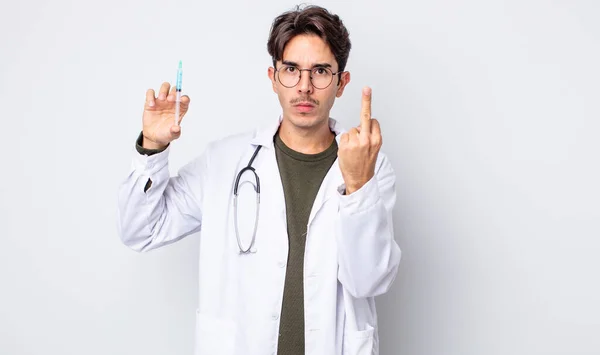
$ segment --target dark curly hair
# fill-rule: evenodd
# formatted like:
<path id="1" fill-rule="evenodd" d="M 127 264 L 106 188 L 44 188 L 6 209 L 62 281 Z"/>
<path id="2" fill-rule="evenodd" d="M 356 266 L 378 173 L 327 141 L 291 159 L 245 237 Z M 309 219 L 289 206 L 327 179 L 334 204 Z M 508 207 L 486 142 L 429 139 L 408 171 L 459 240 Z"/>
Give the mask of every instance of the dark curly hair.
<path id="1" fill-rule="evenodd" d="M 344 71 L 350 53 L 351 45 L 348 32 L 341 19 L 336 15 L 331 13 L 323 7 L 312 5 L 304 7 L 298 5 L 292 10 L 279 15 L 273 22 L 267 44 L 268 53 L 271 55 L 274 67 L 278 60 L 282 60 L 283 53 L 286 45 L 293 38 L 298 35 L 305 34 L 313 34 L 318 36 L 324 40 L 329 46 L 336 59 L 339 68 L 338 71 Z"/>

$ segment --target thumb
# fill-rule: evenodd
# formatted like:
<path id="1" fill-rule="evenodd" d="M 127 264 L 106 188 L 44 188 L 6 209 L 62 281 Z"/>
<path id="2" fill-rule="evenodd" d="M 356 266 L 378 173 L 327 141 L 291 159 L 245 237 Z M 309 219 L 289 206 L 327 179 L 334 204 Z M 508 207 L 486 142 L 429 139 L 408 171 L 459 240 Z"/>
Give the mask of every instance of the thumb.
<path id="1" fill-rule="evenodd" d="M 181 134 L 181 126 L 179 125 L 172 125 L 170 128 L 170 132 L 173 139 L 178 139 Z"/>

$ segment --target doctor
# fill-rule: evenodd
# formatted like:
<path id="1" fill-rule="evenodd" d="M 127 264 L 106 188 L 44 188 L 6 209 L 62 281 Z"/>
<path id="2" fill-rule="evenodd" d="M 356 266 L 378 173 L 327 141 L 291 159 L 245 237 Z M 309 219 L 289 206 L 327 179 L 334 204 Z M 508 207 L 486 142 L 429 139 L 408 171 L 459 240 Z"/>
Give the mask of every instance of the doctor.
<path id="1" fill-rule="evenodd" d="M 168 162 L 172 141 L 181 136 L 181 126 L 174 124 L 175 91 L 168 83 L 163 83 L 157 95 L 151 88 L 147 93 L 143 116 L 143 129 L 138 139 L 131 171 L 120 187 L 118 201 L 118 229 L 123 243 L 134 250 L 144 252 L 167 245 L 193 233 L 200 232 L 199 276 L 199 298 L 196 313 L 196 354 L 209 355 L 378 354 L 378 330 L 374 297 L 388 291 L 396 275 L 401 253 L 393 235 L 392 212 L 395 202 L 395 174 L 388 159 L 380 150 L 382 141 L 380 125 L 371 115 L 371 89 L 363 88 L 361 113 L 357 113 L 357 126 L 345 132 L 329 115 L 336 97 L 340 97 L 350 80 L 350 73 L 344 70 L 351 47 L 348 32 L 339 17 L 318 6 L 309 6 L 284 13 L 273 21 L 267 48 L 274 61 L 267 73 L 282 108 L 282 115 L 267 126 L 248 133 L 234 135 L 208 144 L 205 152 L 182 168 L 175 177 L 169 177 Z M 191 99 L 182 97 L 180 120 L 186 113 Z"/>

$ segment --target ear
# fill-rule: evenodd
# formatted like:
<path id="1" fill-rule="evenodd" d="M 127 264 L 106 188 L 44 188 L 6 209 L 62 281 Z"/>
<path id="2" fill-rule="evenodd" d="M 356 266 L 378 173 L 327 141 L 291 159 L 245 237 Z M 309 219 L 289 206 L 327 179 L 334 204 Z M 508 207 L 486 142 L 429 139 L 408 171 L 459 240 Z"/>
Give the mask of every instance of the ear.
<path id="1" fill-rule="evenodd" d="M 275 70 L 273 67 L 269 67 L 268 70 L 268 76 L 272 83 L 272 88 L 275 93 L 277 93 L 276 81 L 274 76 Z"/>
<path id="2" fill-rule="evenodd" d="M 349 83 L 351 78 L 350 73 L 351 72 L 343 72 L 340 79 L 337 90 L 336 95 L 337 98 L 341 97 L 344 91 L 345 86 Z"/>

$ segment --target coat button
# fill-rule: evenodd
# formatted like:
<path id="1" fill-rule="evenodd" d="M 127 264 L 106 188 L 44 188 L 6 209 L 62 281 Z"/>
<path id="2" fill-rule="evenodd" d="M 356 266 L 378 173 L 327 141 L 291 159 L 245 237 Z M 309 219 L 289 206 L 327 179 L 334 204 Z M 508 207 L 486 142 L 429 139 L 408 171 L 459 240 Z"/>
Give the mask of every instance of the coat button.
<path id="1" fill-rule="evenodd" d="M 279 317 L 279 315 L 277 314 L 273 314 L 272 317 L 273 320 L 277 320 Z"/>
<path id="2" fill-rule="evenodd" d="M 284 268 L 286 265 L 286 263 L 282 261 L 280 261 L 279 260 L 278 265 L 280 268 Z"/>

